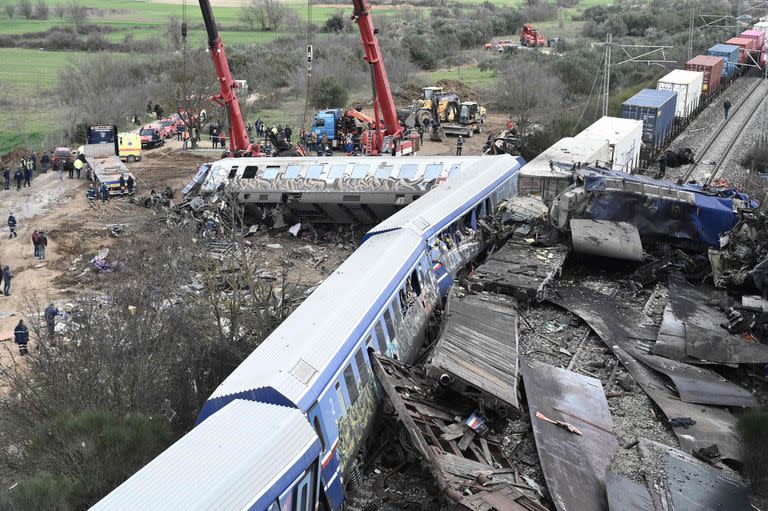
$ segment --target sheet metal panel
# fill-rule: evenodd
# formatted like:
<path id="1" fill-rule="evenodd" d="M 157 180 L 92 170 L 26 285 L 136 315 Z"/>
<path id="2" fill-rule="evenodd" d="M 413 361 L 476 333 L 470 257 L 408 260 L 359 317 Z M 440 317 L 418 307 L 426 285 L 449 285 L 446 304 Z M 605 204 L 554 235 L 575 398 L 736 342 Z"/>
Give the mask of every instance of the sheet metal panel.
<path id="1" fill-rule="evenodd" d="M 613 421 L 600 380 L 546 364 L 520 358 L 520 364 L 538 453 L 551 498 L 559 511 L 580 510 L 607 510 L 605 474 L 618 445 L 613 429 Z M 567 422 L 577 428 L 582 434 L 576 434 L 536 417 L 539 412 L 550 419 Z"/>
<path id="2" fill-rule="evenodd" d="M 653 502 L 646 486 L 638 484 L 627 478 L 619 475 L 611 471 L 606 474 L 607 494 L 610 511 L 633 511 L 654 510 Z"/>
<path id="3" fill-rule="evenodd" d="M 411 267 L 423 252 L 424 244 L 416 234 L 410 231 L 400 230 L 376 236 L 361 246 L 339 267 L 239 366 L 227 378 L 214 392 L 203 407 L 199 420 L 203 420 L 211 413 L 239 394 L 254 399 L 270 400 L 275 397 L 266 395 L 267 389 L 272 389 L 305 411 L 315 401 L 334 373 L 398 287 Z"/>
<path id="4" fill-rule="evenodd" d="M 250 401 L 236 400 L 184 436 L 91 508 L 96 511 L 156 510 L 165 509 L 202 510 L 244 510 L 253 507 L 264 509 L 300 475 L 319 456 L 321 448 L 317 436 L 304 415 L 297 409 Z"/>

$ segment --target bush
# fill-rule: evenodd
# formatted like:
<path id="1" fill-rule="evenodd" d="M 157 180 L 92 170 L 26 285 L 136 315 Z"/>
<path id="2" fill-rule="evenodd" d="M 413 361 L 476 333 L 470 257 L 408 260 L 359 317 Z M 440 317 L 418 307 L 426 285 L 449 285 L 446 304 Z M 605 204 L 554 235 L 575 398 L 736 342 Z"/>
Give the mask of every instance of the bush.
<path id="1" fill-rule="evenodd" d="M 766 468 L 768 464 L 768 426 L 768 410 L 752 410 L 739 417 L 737 428 L 742 444 L 742 455 L 744 474 L 751 483 L 755 493 L 765 495 L 768 490 L 768 472 Z"/>
<path id="2" fill-rule="evenodd" d="M 342 12 L 338 12 L 327 19 L 323 25 L 321 29 L 322 32 L 331 33 L 338 33 L 344 31 L 345 20 Z"/>
<path id="3" fill-rule="evenodd" d="M 33 8 L 31 0 L 18 0 L 18 4 L 19 12 L 27 19 L 31 19 L 33 12 Z"/>
<path id="4" fill-rule="evenodd" d="M 343 107 L 347 104 L 349 93 L 333 76 L 326 76 L 314 83 L 310 95 L 310 104 L 314 107 L 321 109 L 326 108 Z"/>
<path id="5" fill-rule="evenodd" d="M 3 7 L 5 7 L 5 11 L 11 20 L 15 14 L 16 6 L 12 4 L 7 4 Z"/>
<path id="6" fill-rule="evenodd" d="M 47 20 L 49 17 L 50 9 L 44 0 L 38 0 L 35 5 L 35 9 L 34 18 L 41 20 Z"/>

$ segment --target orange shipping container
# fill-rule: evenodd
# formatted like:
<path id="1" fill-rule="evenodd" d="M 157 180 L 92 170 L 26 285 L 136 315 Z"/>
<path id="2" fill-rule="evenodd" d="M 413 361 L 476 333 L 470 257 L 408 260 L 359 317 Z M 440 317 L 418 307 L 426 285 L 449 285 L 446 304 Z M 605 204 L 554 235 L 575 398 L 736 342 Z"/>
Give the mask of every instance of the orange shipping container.
<path id="1" fill-rule="evenodd" d="M 723 57 L 699 55 L 687 62 L 685 66 L 685 70 L 704 72 L 704 79 L 702 89 L 702 94 L 707 95 L 718 89 L 722 75 L 722 70 L 724 63 Z"/>

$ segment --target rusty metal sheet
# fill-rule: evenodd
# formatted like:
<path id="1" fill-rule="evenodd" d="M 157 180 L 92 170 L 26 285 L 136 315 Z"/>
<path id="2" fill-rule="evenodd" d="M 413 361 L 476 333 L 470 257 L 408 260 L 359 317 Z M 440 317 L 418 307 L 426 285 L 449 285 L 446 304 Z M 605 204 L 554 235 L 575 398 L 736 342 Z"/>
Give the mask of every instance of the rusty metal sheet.
<path id="1" fill-rule="evenodd" d="M 571 236 L 574 252 L 639 262 L 643 260 L 643 249 L 638 229 L 635 225 L 625 222 L 617 222 L 606 220 L 570 219 Z"/>
<path id="2" fill-rule="evenodd" d="M 682 449 L 690 454 L 693 450 L 716 445 L 724 459 L 741 460 L 740 447 L 736 430 L 736 418 L 726 410 L 710 406 L 686 403 L 679 400 L 660 377 L 649 368 L 631 356 L 619 346 L 615 344 L 613 351 L 620 361 L 647 394 L 662 410 L 668 418 L 692 418 L 697 423 L 686 428 L 680 427 L 673 428 Z"/>
<path id="3" fill-rule="evenodd" d="M 652 500 L 649 492 L 646 486 L 637 483 L 625 477 L 619 475 L 609 470 L 606 475 L 607 495 L 610 511 L 642 511 L 654 509 Z"/>
<path id="4" fill-rule="evenodd" d="M 668 488 L 675 511 L 747 511 L 751 509 L 748 496 L 748 486 L 744 481 L 727 475 L 721 471 L 689 458 L 677 450 L 670 450 L 667 454 L 667 460 L 666 472 Z"/>
<path id="5" fill-rule="evenodd" d="M 521 358 L 520 367 L 525 387 L 536 444 L 542 468 L 553 502 L 558 510 L 607 510 L 605 474 L 611 459 L 618 448 L 618 443 L 613 432 L 613 423 L 601 382 L 596 379 L 545 364 Z M 567 423 L 578 429 L 582 434 L 577 434 L 537 417 L 538 412 L 550 419 Z"/>

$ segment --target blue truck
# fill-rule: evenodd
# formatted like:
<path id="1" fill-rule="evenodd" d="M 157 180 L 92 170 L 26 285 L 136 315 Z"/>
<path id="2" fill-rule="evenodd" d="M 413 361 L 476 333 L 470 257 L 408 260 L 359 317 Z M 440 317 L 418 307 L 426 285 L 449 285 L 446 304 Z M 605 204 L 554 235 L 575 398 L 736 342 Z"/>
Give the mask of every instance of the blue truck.
<path id="1" fill-rule="evenodd" d="M 322 141 L 322 136 L 326 135 L 330 143 L 331 149 L 338 149 L 342 147 L 345 138 L 347 134 L 351 134 L 356 142 L 362 132 L 362 128 L 358 126 L 358 120 L 362 124 L 368 124 L 374 121 L 363 114 L 359 112 L 352 110 L 347 111 L 340 108 L 321 110 L 316 114 L 311 131 L 317 135 L 318 142 Z"/>

